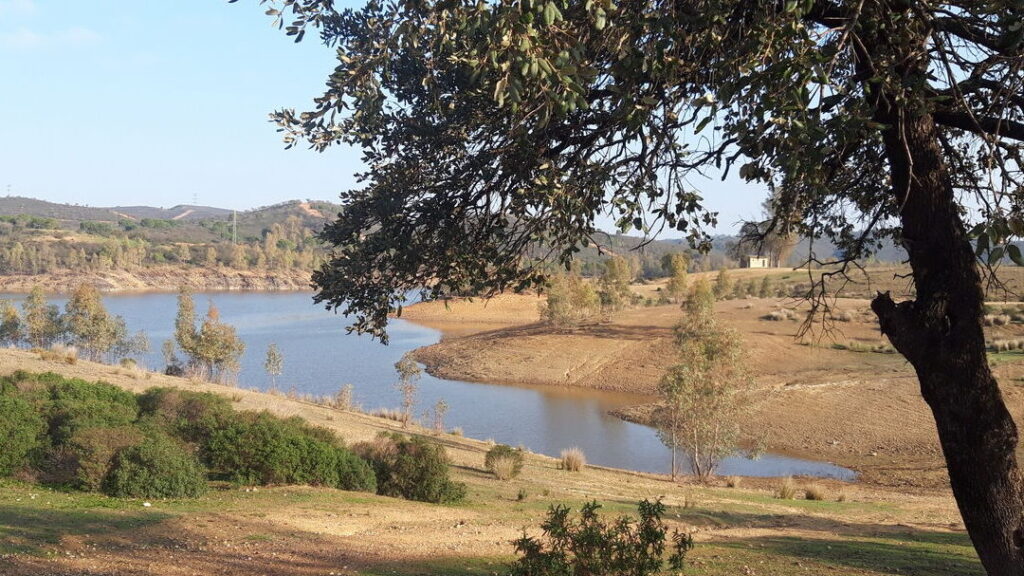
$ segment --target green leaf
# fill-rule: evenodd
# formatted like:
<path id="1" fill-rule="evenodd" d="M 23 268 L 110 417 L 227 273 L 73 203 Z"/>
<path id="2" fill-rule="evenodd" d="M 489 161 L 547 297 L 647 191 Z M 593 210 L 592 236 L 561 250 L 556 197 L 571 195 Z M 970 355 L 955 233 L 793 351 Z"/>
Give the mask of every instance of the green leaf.
<path id="1" fill-rule="evenodd" d="M 1002 258 L 1004 254 L 1004 247 L 1000 246 L 995 246 L 989 253 L 988 257 L 988 261 L 989 265 L 993 265 L 999 262 Z"/>
<path id="2" fill-rule="evenodd" d="M 555 7 L 553 3 L 549 1 L 545 5 L 543 10 L 543 14 L 544 22 L 546 26 L 550 26 L 554 23 L 555 19 Z"/>
<path id="3" fill-rule="evenodd" d="M 1024 257 L 1021 252 L 1020 248 L 1014 244 L 1009 244 L 1007 247 L 1007 252 L 1010 258 L 1016 265 L 1020 266 L 1024 266 Z"/>

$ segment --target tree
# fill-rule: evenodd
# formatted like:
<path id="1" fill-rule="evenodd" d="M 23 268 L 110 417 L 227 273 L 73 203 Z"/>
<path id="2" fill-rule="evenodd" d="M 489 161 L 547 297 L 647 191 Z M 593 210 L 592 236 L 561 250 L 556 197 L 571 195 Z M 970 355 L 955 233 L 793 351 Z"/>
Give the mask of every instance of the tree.
<path id="1" fill-rule="evenodd" d="M 633 276 L 629 263 L 622 256 L 612 256 L 603 263 L 603 270 L 599 282 L 600 289 L 598 293 L 602 308 L 606 311 L 617 311 L 630 304 L 632 293 L 629 286 Z"/>
<path id="2" fill-rule="evenodd" d="M 716 276 L 713 288 L 714 296 L 719 299 L 723 299 L 729 295 L 733 286 L 733 282 L 726 268 L 721 268 Z"/>
<path id="3" fill-rule="evenodd" d="M 282 374 L 283 370 L 283 356 L 275 343 L 271 343 L 267 349 L 264 365 L 265 371 L 272 377 L 272 387 L 276 390 L 276 377 Z"/>
<path id="4" fill-rule="evenodd" d="M 5 346 L 17 346 L 24 336 L 21 318 L 16 307 L 8 300 L 0 300 L 0 345 Z"/>
<path id="5" fill-rule="evenodd" d="M 175 329 L 174 333 L 175 341 L 180 349 L 189 356 L 194 356 L 197 343 L 196 318 L 195 306 L 191 291 L 183 284 L 179 289 L 177 299 L 178 309 L 175 321 Z"/>
<path id="6" fill-rule="evenodd" d="M 206 316 L 201 325 L 197 328 L 196 323 L 195 305 L 191 293 L 184 285 L 179 289 L 178 300 L 178 310 L 175 322 L 175 340 L 182 351 L 188 358 L 187 367 L 194 372 L 200 372 L 210 380 L 224 379 L 238 370 L 238 362 L 245 349 L 245 344 L 237 335 L 233 327 L 220 321 L 219 311 L 211 301 Z M 163 350 L 166 359 L 175 360 L 173 346 L 169 347 L 165 344 Z M 172 370 L 177 364 L 168 362 L 168 370 Z"/>
<path id="7" fill-rule="evenodd" d="M 274 113 L 289 146 L 305 141 L 320 151 L 336 143 L 360 146 L 369 169 L 359 189 L 344 193 L 345 209 L 322 235 L 336 250 L 314 275 L 318 301 L 355 316 L 353 327 L 383 337 L 388 315 L 422 285 L 436 294 L 523 289 L 542 285 L 544 273 L 533 257 L 540 239 L 548 256 L 566 265 L 595 232 L 595 214 L 610 211 L 621 229 L 656 230 L 661 224 L 686 232 L 697 247 L 708 248 L 703 226 L 716 221 L 684 177 L 690 172 L 720 168 L 772 189 L 772 213 L 784 216 L 800 236 L 827 237 L 842 249 L 837 273 L 820 277 L 817 294 L 887 237 L 906 247 L 916 296 L 899 304 L 883 293 L 871 303 L 883 332 L 914 368 L 935 419 L 955 498 L 983 565 L 990 574 L 1024 575 L 1024 483 L 1016 457 L 1019 434 L 984 355 L 982 265 L 1024 257 L 1012 241 L 1024 234 L 1020 212 L 1024 106 L 1020 88 L 1024 80 L 1024 10 L 1016 1 L 832 0 L 690 0 L 623 3 L 558 0 L 440 4 L 404 0 L 339 11 L 327 0 L 279 0 L 297 40 L 314 27 L 339 58 L 325 93 L 306 114 L 284 109 Z"/>
<path id="8" fill-rule="evenodd" d="M 65 306 L 64 324 L 71 342 L 84 352 L 87 358 L 98 361 L 115 351 L 129 353 L 133 350 L 132 340 L 128 335 L 125 321 L 122 317 L 110 315 L 103 304 L 101 295 L 94 285 L 82 283 L 75 288 Z"/>
<path id="9" fill-rule="evenodd" d="M 597 293 L 589 283 L 573 272 L 565 275 L 554 276 L 550 280 L 546 301 L 540 305 L 541 317 L 550 323 L 559 326 L 576 326 L 591 320 L 600 313 L 601 301 Z"/>
<path id="10" fill-rule="evenodd" d="M 193 356 L 193 362 L 203 367 L 205 373 L 210 380 L 217 381 L 223 381 L 238 370 L 240 357 L 244 352 L 245 344 L 237 335 L 234 327 L 220 321 L 219 311 L 211 301 L 209 305 L 207 315 L 198 331 Z"/>
<path id="11" fill-rule="evenodd" d="M 56 305 L 48 304 L 42 288 L 36 284 L 32 289 L 23 304 L 24 328 L 25 336 L 31 346 L 38 348 L 45 348 L 50 346 L 63 335 L 64 331 L 59 309 Z"/>
<path id="12" fill-rule="evenodd" d="M 403 427 L 407 427 L 412 419 L 413 410 L 415 406 L 415 397 L 418 387 L 418 382 L 422 375 L 422 371 L 417 362 L 407 353 L 395 364 L 395 368 L 399 376 L 399 380 L 395 385 L 402 397 L 402 421 Z"/>
<path id="13" fill-rule="evenodd" d="M 654 415 L 659 437 L 672 451 L 672 475 L 674 480 L 677 471 L 676 450 L 680 447 L 686 452 L 693 474 L 704 481 L 714 475 L 721 460 L 736 451 L 740 430 L 740 422 L 747 404 L 745 397 L 747 379 L 743 362 L 742 343 L 734 331 L 719 327 L 703 298 L 689 307 L 687 318 L 677 329 L 678 363 L 669 369 L 658 384 L 661 405 Z"/>
<path id="14" fill-rule="evenodd" d="M 435 433 L 440 434 L 445 433 L 445 417 L 449 409 L 449 405 L 443 399 L 439 399 L 435 404 L 433 408 L 433 426 Z"/>
<path id="15" fill-rule="evenodd" d="M 689 259 L 685 254 L 679 253 L 673 253 L 664 255 L 662 263 L 663 268 L 669 279 L 666 286 L 666 290 L 670 299 L 676 302 L 682 301 L 686 293 L 687 283 L 687 273 L 689 265 Z"/>

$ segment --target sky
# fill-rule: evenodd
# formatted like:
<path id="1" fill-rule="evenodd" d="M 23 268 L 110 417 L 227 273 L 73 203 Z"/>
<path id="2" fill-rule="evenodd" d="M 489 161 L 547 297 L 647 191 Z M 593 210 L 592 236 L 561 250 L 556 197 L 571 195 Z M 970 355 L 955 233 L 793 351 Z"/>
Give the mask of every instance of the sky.
<path id="1" fill-rule="evenodd" d="M 267 114 L 279 108 L 307 109 L 335 65 L 335 54 L 311 35 L 298 45 L 274 27 L 257 0 L 117 0 L 0 0 L 0 103 L 5 114 L 0 124 L 0 193 L 89 206 L 151 205 L 164 207 L 194 203 L 243 210 L 295 199 L 336 200 L 340 192 L 356 185 L 354 175 L 362 170 L 359 150 L 339 146 L 320 153 L 299 146 L 287 151 Z M 728 232 L 738 220 L 757 216 L 764 190 L 736 180 L 721 182 L 714 179 L 694 181 L 710 207 L 721 212 L 719 231 Z M 601 219 L 602 228 L 611 229 L 608 219 Z"/>

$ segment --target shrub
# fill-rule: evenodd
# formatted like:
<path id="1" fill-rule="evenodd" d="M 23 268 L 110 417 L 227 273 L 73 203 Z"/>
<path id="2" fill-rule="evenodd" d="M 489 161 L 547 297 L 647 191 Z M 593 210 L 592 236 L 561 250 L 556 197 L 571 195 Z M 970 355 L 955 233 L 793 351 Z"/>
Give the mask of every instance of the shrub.
<path id="1" fill-rule="evenodd" d="M 817 501 L 822 501 L 826 499 L 826 492 L 824 488 L 818 485 L 810 485 L 805 488 L 805 496 L 806 500 Z"/>
<path id="2" fill-rule="evenodd" d="M 14 387 L 10 387 L 10 392 L 6 392 L 7 388 L 0 390 L 0 476 L 6 476 L 27 464 L 30 453 L 40 446 L 45 432 L 45 421 L 28 401 L 15 395 Z"/>
<path id="3" fill-rule="evenodd" d="M 586 465 L 586 460 L 584 452 L 579 447 L 573 447 L 568 449 L 562 450 L 561 457 L 560 468 L 568 471 L 577 472 L 581 470 Z"/>
<path id="4" fill-rule="evenodd" d="M 226 399 L 215 394 L 194 392 L 170 388 L 153 388 L 140 395 L 138 400 L 141 416 L 152 422 L 157 426 L 188 442 L 200 442 L 208 438 L 218 428 L 235 417 L 235 413 Z"/>
<path id="5" fill-rule="evenodd" d="M 791 477 L 785 477 L 779 486 L 776 491 L 776 498 L 781 499 L 790 500 L 795 498 L 797 488 Z"/>
<path id="6" fill-rule="evenodd" d="M 522 451 L 507 445 L 499 444 L 490 449 L 485 456 L 485 468 L 501 480 L 509 480 L 519 475 L 524 465 L 524 459 Z"/>
<path id="7" fill-rule="evenodd" d="M 327 486 L 350 490 L 373 491 L 376 487 L 372 470 L 369 465 L 341 446 L 331 431 L 310 426 L 300 419 L 283 420 L 266 413 L 240 413 L 214 430 L 202 445 L 203 458 L 210 468 L 212 477 L 243 485 L 262 484 L 305 484 Z"/>
<path id="8" fill-rule="evenodd" d="M 543 538 L 536 538 L 525 535 L 514 542 L 516 552 L 522 556 L 511 567 L 511 576 L 559 576 L 575 574 L 628 574 L 634 576 L 647 576 L 660 572 L 665 562 L 662 557 L 665 551 L 668 531 L 661 519 L 665 509 L 660 500 L 653 502 L 645 500 L 639 503 L 639 520 L 635 521 L 623 515 L 610 522 L 605 521 L 596 513 L 601 506 L 595 502 L 584 503 L 577 521 L 570 517 L 570 509 L 562 505 L 552 506 L 542 526 Z M 671 538 L 671 554 L 668 559 L 669 566 L 677 572 L 683 569 L 686 553 L 693 548 L 692 536 L 675 531 Z"/>
<path id="9" fill-rule="evenodd" d="M 449 461 L 444 449 L 440 444 L 421 437 L 408 438 L 399 434 L 383 432 L 373 441 L 354 445 L 352 450 L 371 463 L 377 479 L 377 493 L 381 495 L 435 503 L 451 503 L 463 500 L 466 494 L 466 485 L 449 479 Z"/>
<path id="10" fill-rule="evenodd" d="M 203 469 L 197 460 L 169 438 L 162 436 L 153 436 L 139 445 L 125 448 L 118 452 L 103 483 L 103 491 L 109 495 L 119 497 L 164 498 L 200 497 L 208 488 Z"/>
<path id="11" fill-rule="evenodd" d="M 59 482 L 70 482 L 77 488 L 88 491 L 95 491 L 101 489 L 103 481 L 110 469 L 115 455 L 125 448 L 142 444 L 144 435 L 133 425 L 111 428 L 88 428 L 76 431 L 66 446 L 69 456 L 73 456 L 73 462 L 64 461 L 65 471 L 73 471 L 73 476 L 65 480 L 54 477 L 53 480 Z"/>
<path id="12" fill-rule="evenodd" d="M 88 382 L 77 379 L 63 379 L 58 376 L 59 382 L 50 384 L 49 427 L 54 444 L 60 445 L 68 441 L 76 431 L 87 428 L 108 427 L 112 428 L 132 425 L 138 416 L 138 404 L 134 394 L 103 382 Z"/>

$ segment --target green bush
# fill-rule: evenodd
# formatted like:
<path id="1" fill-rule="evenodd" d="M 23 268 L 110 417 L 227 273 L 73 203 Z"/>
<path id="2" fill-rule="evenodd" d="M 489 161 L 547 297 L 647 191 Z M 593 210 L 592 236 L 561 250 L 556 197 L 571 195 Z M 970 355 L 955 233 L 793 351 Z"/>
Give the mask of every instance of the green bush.
<path id="1" fill-rule="evenodd" d="M 207 486 L 204 470 L 196 459 L 170 438 L 158 435 L 149 438 L 141 444 L 124 448 L 116 454 L 102 486 L 105 493 L 117 497 L 170 498 L 197 497 L 206 492 Z"/>
<path id="2" fill-rule="evenodd" d="M 550 507 L 547 519 L 541 526 L 543 538 L 524 536 L 514 542 L 515 550 L 521 557 L 512 565 L 511 576 L 564 576 L 576 574 L 628 574 L 634 576 L 647 576 L 661 572 L 668 533 L 661 519 L 665 506 L 659 501 L 652 502 L 645 500 L 639 503 L 639 521 L 621 515 L 609 524 L 596 513 L 601 506 L 595 502 L 584 504 L 578 520 L 572 520 L 569 507 L 558 505 Z M 673 571 L 682 571 L 686 554 L 693 546 L 692 536 L 675 531 L 672 537 L 672 553 L 667 560 Z"/>
<path id="3" fill-rule="evenodd" d="M 209 437 L 211 433 L 235 417 L 235 413 L 227 399 L 215 394 L 186 391 L 173 388 L 153 388 L 140 395 L 138 400 L 141 416 L 159 427 L 188 442 L 198 443 Z"/>
<path id="4" fill-rule="evenodd" d="M 45 422 L 31 404 L 22 398 L 15 396 L 16 391 L 12 390 L 9 394 L 0 390 L 0 475 L 8 475 L 28 464 L 28 456 L 40 445 L 46 429 Z"/>
<path id="5" fill-rule="evenodd" d="M 507 480 L 515 477 L 520 474 L 524 464 L 524 458 L 521 450 L 502 444 L 498 444 L 490 449 L 486 454 L 485 459 L 485 468 L 490 472 L 500 479 Z"/>
<path id="6" fill-rule="evenodd" d="M 348 450 L 330 430 L 312 426 L 299 418 L 280 419 L 267 413 L 236 413 L 226 399 L 212 394 L 158 387 L 138 396 L 107 384 L 64 378 L 56 374 L 32 374 L 20 372 L 0 380 L 0 476 L 28 466 L 38 481 L 86 490 L 102 490 L 111 494 L 154 497 L 193 495 L 202 491 L 194 486 L 197 477 L 205 484 L 207 469 L 177 443 L 195 446 L 214 477 L 242 484 L 306 484 L 374 492 L 378 486 L 371 465 Z"/>
<path id="7" fill-rule="evenodd" d="M 50 396 L 47 408 L 50 435 L 55 446 L 65 444 L 78 430 L 103 427 L 112 428 L 132 425 L 138 417 L 138 403 L 134 394 L 106 383 L 100 382 L 92 383 L 77 379 L 62 379 L 49 385 Z"/>
<path id="8" fill-rule="evenodd" d="M 371 467 L 340 445 L 330 431 L 312 427 L 298 419 L 283 420 L 266 413 L 242 413 L 212 432 L 202 447 L 204 456 L 213 476 L 238 484 L 305 484 L 329 486 L 350 490 L 375 491 L 376 484 Z"/>
<path id="9" fill-rule="evenodd" d="M 72 457 L 68 467 L 71 478 L 52 478 L 54 482 L 71 484 L 76 488 L 87 491 L 96 491 L 101 489 L 103 481 L 110 469 L 115 455 L 125 448 L 141 445 L 145 438 L 142 432 L 135 426 L 86 428 L 78 430 L 74 433 L 65 447 L 67 450 L 63 452 L 58 450 L 57 454 L 65 454 Z"/>
<path id="10" fill-rule="evenodd" d="M 453 503 L 465 499 L 466 485 L 449 479 L 449 460 L 442 445 L 421 437 L 408 438 L 399 434 L 381 433 L 375 441 L 352 446 L 355 452 L 370 462 L 376 475 L 378 494 L 434 503 Z"/>

